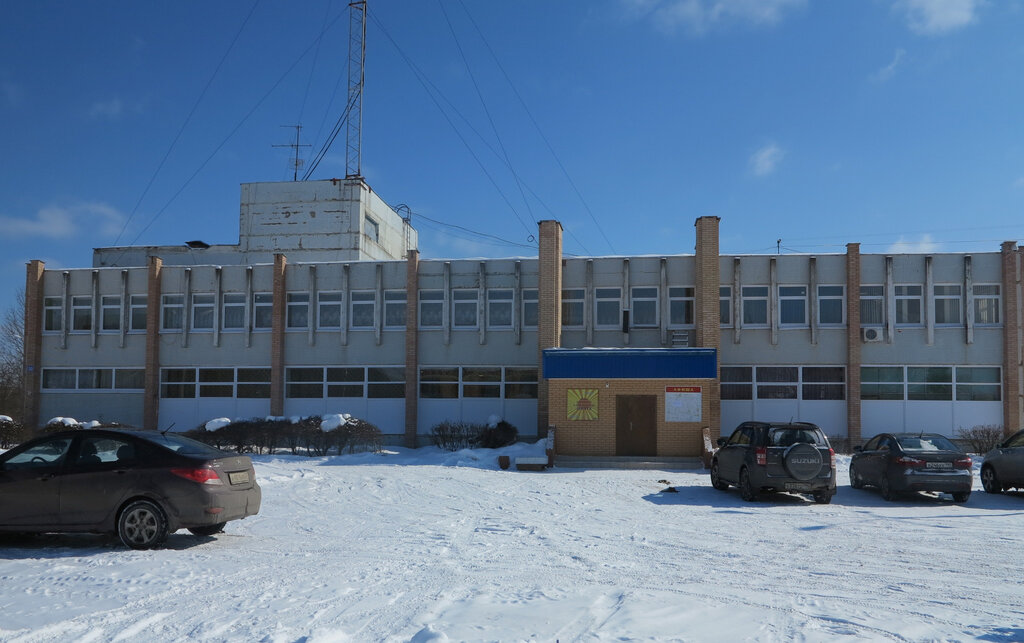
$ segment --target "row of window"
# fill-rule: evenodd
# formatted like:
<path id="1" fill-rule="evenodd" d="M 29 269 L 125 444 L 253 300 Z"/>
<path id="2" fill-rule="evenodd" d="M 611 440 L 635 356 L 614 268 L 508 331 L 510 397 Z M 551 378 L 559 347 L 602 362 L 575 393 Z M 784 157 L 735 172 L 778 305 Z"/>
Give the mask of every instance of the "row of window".
<path id="1" fill-rule="evenodd" d="M 932 319 L 936 325 L 959 325 L 963 323 L 962 285 L 957 284 L 939 284 L 932 287 L 933 309 Z M 909 326 L 923 324 L 923 300 L 924 288 L 920 285 L 894 285 L 895 308 L 893 312 L 895 324 Z M 976 325 L 996 325 L 1000 323 L 1000 286 L 993 284 L 977 284 L 972 286 L 974 321 Z M 882 326 L 885 321 L 884 286 L 878 285 L 860 286 L 861 324 L 865 326 Z"/>
<path id="2" fill-rule="evenodd" d="M 42 389 L 73 390 L 111 390 L 140 391 L 145 389 L 144 370 L 127 368 L 52 368 L 42 370 Z"/>
<path id="3" fill-rule="evenodd" d="M 779 399 L 830 400 L 845 400 L 845 367 L 777 366 L 722 366 L 721 371 L 721 400 Z"/>

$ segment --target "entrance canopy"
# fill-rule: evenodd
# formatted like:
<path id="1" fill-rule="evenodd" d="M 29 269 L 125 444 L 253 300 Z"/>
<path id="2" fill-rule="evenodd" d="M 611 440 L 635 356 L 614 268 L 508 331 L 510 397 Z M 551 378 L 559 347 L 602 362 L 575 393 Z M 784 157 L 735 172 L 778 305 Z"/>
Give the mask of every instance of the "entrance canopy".
<path id="1" fill-rule="evenodd" d="M 596 348 L 574 349 L 552 348 L 543 350 L 543 377 L 547 379 L 581 379 L 590 378 L 613 379 L 714 379 L 717 375 L 717 351 L 713 348 Z"/>

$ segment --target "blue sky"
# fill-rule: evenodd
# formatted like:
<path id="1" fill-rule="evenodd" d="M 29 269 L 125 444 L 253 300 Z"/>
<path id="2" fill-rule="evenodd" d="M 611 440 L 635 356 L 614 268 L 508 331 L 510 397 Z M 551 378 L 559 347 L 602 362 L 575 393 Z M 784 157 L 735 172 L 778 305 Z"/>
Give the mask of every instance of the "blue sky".
<path id="1" fill-rule="evenodd" d="M 693 221 L 701 215 L 720 215 L 722 253 L 843 252 L 846 242 L 862 242 L 862 251 L 994 251 L 1001 241 L 1024 239 L 1024 82 L 1024 3 L 1016 0 L 521 0 L 369 0 L 361 173 L 386 202 L 411 206 L 424 257 L 531 255 L 537 220 L 557 218 L 565 228 L 565 253 L 581 255 L 690 253 L 693 249 Z M 89 266 L 92 248 L 114 244 L 237 243 L 239 183 L 292 179 L 288 145 L 300 123 L 306 158 L 318 153 L 343 110 L 347 81 L 348 8 L 339 0 L 152 3 L 134 1 L 89 3 L 13 0 L 0 5 L 0 241 L 0 304 L 6 307 L 24 281 L 24 262 L 38 257 L 52 268 Z M 322 179 L 345 176 L 343 132 L 311 176 Z"/>

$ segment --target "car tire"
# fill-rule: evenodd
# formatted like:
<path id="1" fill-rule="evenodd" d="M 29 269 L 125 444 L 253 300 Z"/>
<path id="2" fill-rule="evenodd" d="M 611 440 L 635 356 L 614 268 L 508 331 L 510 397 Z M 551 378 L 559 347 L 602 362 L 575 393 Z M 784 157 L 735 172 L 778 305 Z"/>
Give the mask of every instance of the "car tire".
<path id="1" fill-rule="evenodd" d="M 830 504 L 831 501 L 834 494 L 827 490 L 824 491 L 816 492 L 813 495 L 814 502 L 820 504 Z"/>
<path id="2" fill-rule="evenodd" d="M 136 500 L 123 508 L 117 520 L 117 534 L 122 543 L 126 546 L 133 549 L 148 549 L 156 547 L 164 543 L 168 535 L 168 525 L 166 517 L 162 509 L 154 502 L 147 500 Z"/>
<path id="3" fill-rule="evenodd" d="M 720 471 L 718 461 L 712 463 L 710 478 L 712 486 L 718 490 L 726 490 L 729 488 L 729 484 L 720 478 Z"/>
<path id="4" fill-rule="evenodd" d="M 864 482 L 859 473 L 854 467 L 851 462 L 849 473 L 850 481 L 850 486 L 854 489 L 862 489 L 864 486 Z"/>
<path id="5" fill-rule="evenodd" d="M 983 467 L 980 473 L 981 482 L 984 489 L 987 493 L 994 494 L 998 494 L 1002 493 L 1003 489 L 1002 485 L 999 480 L 995 470 L 991 465 Z"/>
<path id="6" fill-rule="evenodd" d="M 887 501 L 893 501 L 895 498 L 895 494 L 891 488 L 887 474 L 883 474 L 879 481 L 878 487 L 883 499 Z"/>
<path id="7" fill-rule="evenodd" d="M 748 470 L 744 468 L 740 470 L 739 479 L 739 487 L 741 498 L 748 502 L 754 501 L 757 497 L 757 493 L 751 483 Z"/>
<path id="8" fill-rule="evenodd" d="M 970 491 L 965 492 L 960 492 L 951 494 L 955 503 L 966 503 L 971 495 Z"/>
<path id="9" fill-rule="evenodd" d="M 225 527 L 226 523 L 218 523 L 218 524 L 194 527 L 188 528 L 188 531 L 194 535 L 199 536 L 211 536 L 223 532 Z"/>

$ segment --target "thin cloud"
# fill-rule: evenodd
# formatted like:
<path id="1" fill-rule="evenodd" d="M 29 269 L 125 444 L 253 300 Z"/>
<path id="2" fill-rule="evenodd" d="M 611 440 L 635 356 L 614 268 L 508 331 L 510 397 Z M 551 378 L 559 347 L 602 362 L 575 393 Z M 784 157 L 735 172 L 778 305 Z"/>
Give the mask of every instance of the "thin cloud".
<path id="1" fill-rule="evenodd" d="M 622 0 L 627 12 L 635 16 L 649 17 L 659 29 L 668 32 L 674 32 L 681 29 L 696 34 L 703 34 L 715 28 L 737 23 L 758 26 L 771 26 L 781 22 L 787 13 L 805 6 L 807 0 Z"/>
<path id="2" fill-rule="evenodd" d="M 97 233 L 101 237 L 113 237 L 120 233 L 125 220 L 124 215 L 110 206 L 100 203 L 85 203 L 68 207 L 58 206 L 50 206 L 42 208 L 32 217 L 24 218 L 4 216 L 0 215 L 0 235 L 10 239 L 29 238 L 66 239 L 82 235 L 84 230 Z"/>
<path id="3" fill-rule="evenodd" d="M 923 35 L 935 36 L 944 34 L 964 28 L 976 21 L 979 9 L 983 6 L 985 0 L 898 0 L 894 6 L 896 10 L 904 14 L 908 26 L 913 32 Z"/>
<path id="4" fill-rule="evenodd" d="M 872 80 L 879 82 L 885 82 L 891 79 L 896 73 L 897 69 L 902 62 L 906 54 L 905 49 L 897 49 L 891 62 L 887 65 L 872 75 Z"/>
<path id="5" fill-rule="evenodd" d="M 774 173 L 778 166 L 785 157 L 786 152 L 776 144 L 771 143 L 758 150 L 750 157 L 749 162 L 751 170 L 755 176 L 763 177 Z"/>
<path id="6" fill-rule="evenodd" d="M 934 241 L 932 235 L 928 234 L 924 234 L 919 240 L 915 241 L 906 239 L 905 237 L 901 236 L 898 241 L 888 247 L 887 252 L 893 254 L 924 254 L 937 252 L 939 248 L 938 244 Z"/>
<path id="7" fill-rule="evenodd" d="M 98 101 L 93 104 L 88 115 L 93 118 L 105 118 L 113 120 L 119 117 L 122 113 L 124 108 L 121 99 L 115 98 L 108 101 Z"/>

